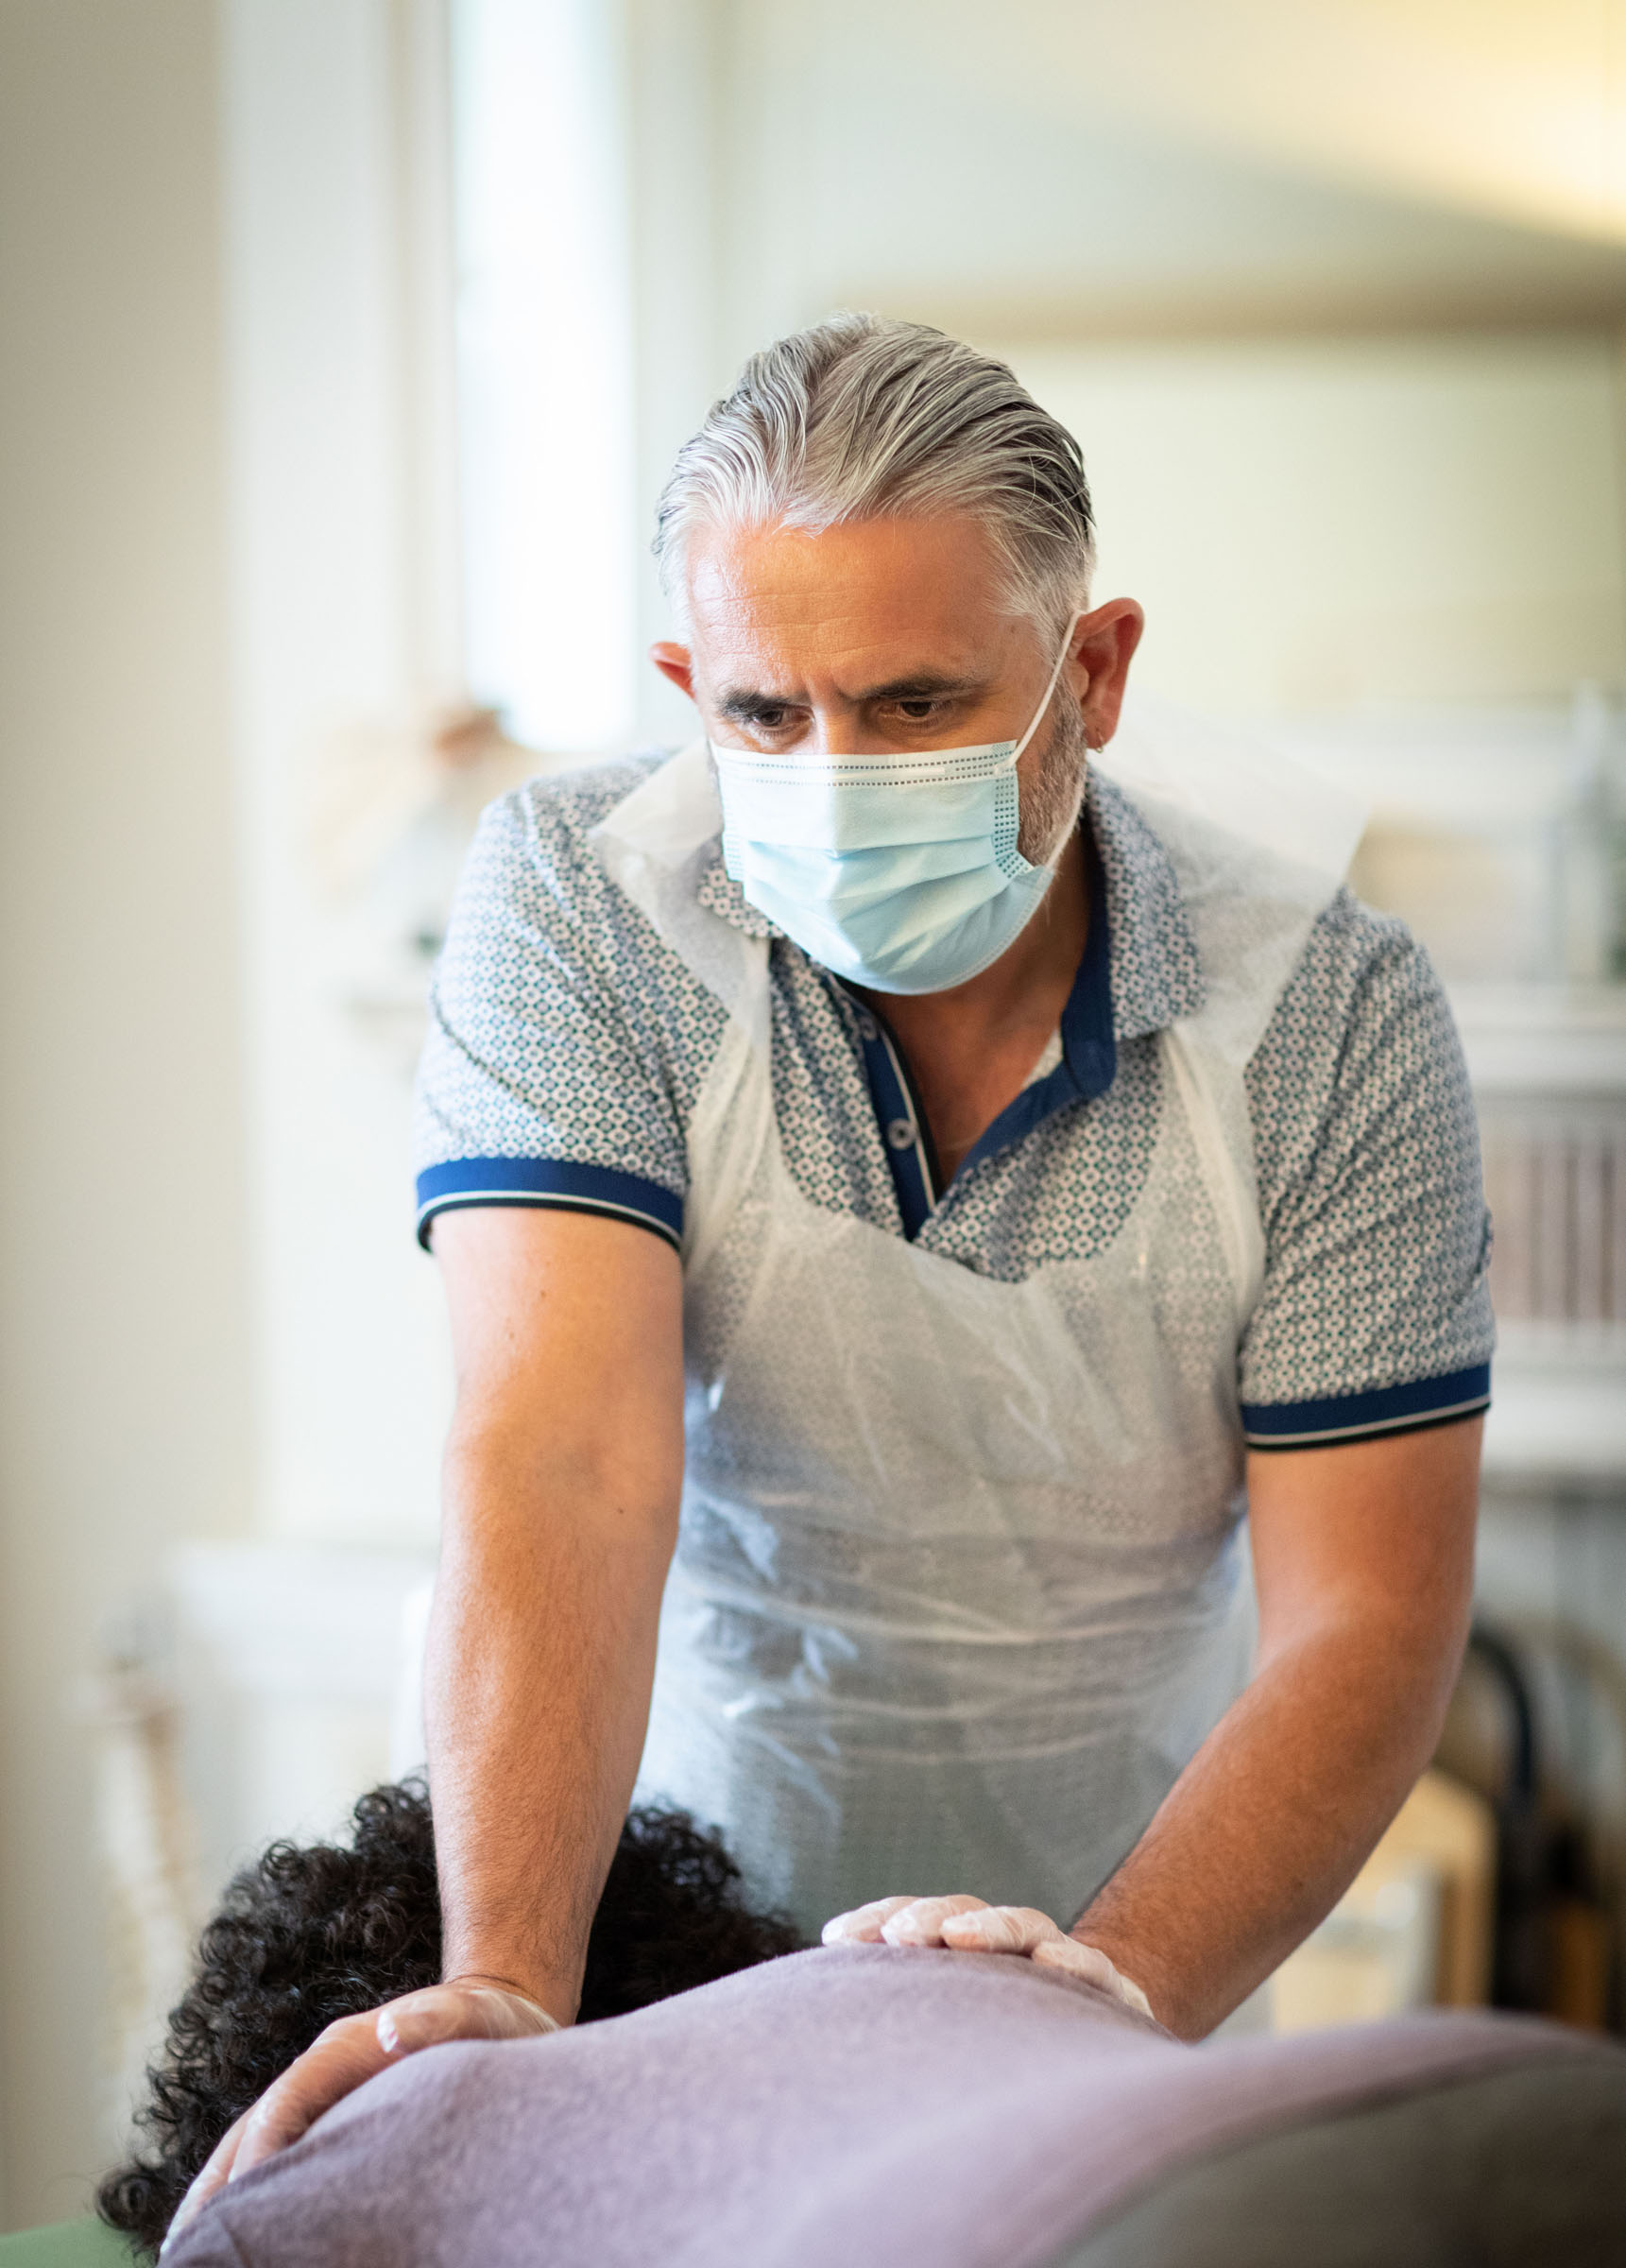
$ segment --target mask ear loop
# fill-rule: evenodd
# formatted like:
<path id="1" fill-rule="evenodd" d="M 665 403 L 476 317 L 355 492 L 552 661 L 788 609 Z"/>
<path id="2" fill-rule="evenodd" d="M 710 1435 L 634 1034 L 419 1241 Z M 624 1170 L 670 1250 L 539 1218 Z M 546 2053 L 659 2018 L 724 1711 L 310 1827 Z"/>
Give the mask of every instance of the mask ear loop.
<path id="1" fill-rule="evenodd" d="M 1014 749 L 1010 764 L 1013 768 L 1034 736 L 1047 713 L 1070 652 L 1072 633 L 1083 617 L 1086 610 L 1078 610 L 1070 619 L 1044 695 L 1026 730 Z"/>

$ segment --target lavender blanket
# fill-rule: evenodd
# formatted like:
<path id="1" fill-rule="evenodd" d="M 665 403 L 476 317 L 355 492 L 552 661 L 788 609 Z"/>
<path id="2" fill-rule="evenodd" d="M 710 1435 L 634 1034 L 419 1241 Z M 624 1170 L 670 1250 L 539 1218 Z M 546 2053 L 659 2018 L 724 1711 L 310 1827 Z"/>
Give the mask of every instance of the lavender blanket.
<path id="1" fill-rule="evenodd" d="M 1441 2014 L 1337 2033 L 1184 2047 L 1079 1983 L 1015 1959 L 856 1947 L 820 1950 L 771 1964 L 625 2018 L 541 2041 L 452 2046 L 421 2053 L 357 2091 L 283 2156 L 236 2182 L 165 2256 L 165 2268 L 1045 2268 L 1127 2200 L 1196 2158 L 1341 2112 L 1532 2063 L 1592 2060 L 1626 2090 L 1626 2054 L 1553 2028 L 1512 2019 Z"/>

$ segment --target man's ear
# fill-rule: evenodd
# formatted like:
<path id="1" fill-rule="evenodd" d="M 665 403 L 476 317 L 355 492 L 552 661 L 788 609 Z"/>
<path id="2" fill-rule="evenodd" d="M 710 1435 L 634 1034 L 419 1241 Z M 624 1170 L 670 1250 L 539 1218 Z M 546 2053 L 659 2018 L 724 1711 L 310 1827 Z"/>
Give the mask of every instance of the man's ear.
<path id="1" fill-rule="evenodd" d="M 690 698 L 693 699 L 692 653 L 687 647 L 671 642 L 658 642 L 650 647 L 650 658 L 663 676 Z"/>
<path id="2" fill-rule="evenodd" d="M 1144 627 L 1144 612 L 1135 600 L 1125 598 L 1110 601 L 1078 620 L 1071 638 L 1068 674 L 1077 692 L 1090 747 L 1104 747 L 1116 730 L 1124 694 L 1128 670 Z"/>

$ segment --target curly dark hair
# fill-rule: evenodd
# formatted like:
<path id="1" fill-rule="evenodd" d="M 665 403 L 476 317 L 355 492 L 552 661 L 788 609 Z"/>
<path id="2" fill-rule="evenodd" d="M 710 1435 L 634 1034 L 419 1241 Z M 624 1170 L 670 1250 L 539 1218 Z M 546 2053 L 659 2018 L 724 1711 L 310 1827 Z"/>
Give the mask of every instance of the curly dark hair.
<path id="1" fill-rule="evenodd" d="M 440 1980 L 441 1927 L 431 1810 L 420 1781 L 379 1787 L 357 1801 L 350 1843 L 303 1847 L 281 1841 L 233 1879 L 200 1938 L 196 1975 L 171 2018 L 164 2050 L 148 2073 L 150 2096 L 135 2125 L 156 2146 L 106 2176 L 96 2197 L 101 2219 L 155 2253 L 189 2185 L 229 2127 L 331 2022 Z M 590 1932 L 578 2023 L 620 2015 L 801 1947 L 789 1921 L 754 1912 L 744 1902 L 741 1872 L 719 1840 L 676 1810 L 642 1809 L 628 1815 Z"/>

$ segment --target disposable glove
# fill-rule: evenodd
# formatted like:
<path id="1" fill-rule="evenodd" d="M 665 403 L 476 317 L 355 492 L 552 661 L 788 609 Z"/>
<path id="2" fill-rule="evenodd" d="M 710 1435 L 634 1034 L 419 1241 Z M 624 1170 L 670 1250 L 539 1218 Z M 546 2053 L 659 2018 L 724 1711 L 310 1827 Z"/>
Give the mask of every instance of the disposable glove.
<path id="1" fill-rule="evenodd" d="M 454 1981 L 397 1998 L 373 2010 L 335 2020 L 228 2130 L 180 2203 L 163 2242 L 165 2250 L 190 2220 L 229 2182 L 299 2139 L 327 2109 L 401 2057 L 430 2046 L 461 2039 L 501 2040 L 543 2036 L 562 2028 L 547 2011 L 515 1989 Z"/>
<path id="2" fill-rule="evenodd" d="M 1064 1933 L 1053 1919 L 1035 1908 L 989 1905 L 973 1896 L 962 1894 L 932 1898 L 893 1897 L 874 1901 L 827 1921 L 822 1933 L 823 1943 L 885 1943 L 899 1947 L 944 1947 L 950 1950 L 1026 1955 L 1040 1966 L 1057 1968 L 1093 1984 L 1136 2012 L 1155 2020 L 1143 1990 L 1120 1971 L 1104 1952 Z"/>

